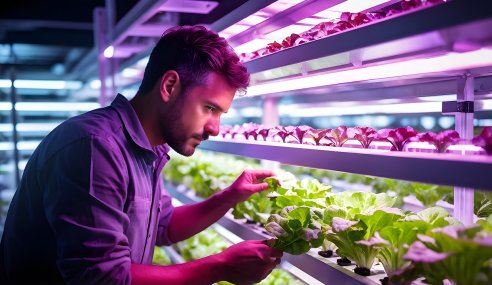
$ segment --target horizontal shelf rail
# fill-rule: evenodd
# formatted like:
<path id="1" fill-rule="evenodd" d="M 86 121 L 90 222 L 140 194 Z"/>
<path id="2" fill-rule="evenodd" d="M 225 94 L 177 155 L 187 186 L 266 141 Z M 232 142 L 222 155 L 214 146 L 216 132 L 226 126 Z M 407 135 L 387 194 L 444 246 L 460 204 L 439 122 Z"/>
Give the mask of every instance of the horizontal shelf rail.
<path id="1" fill-rule="evenodd" d="M 431 184 L 466 187 L 477 189 L 492 191 L 492 184 L 488 178 L 492 170 L 492 157 L 484 155 L 468 155 L 409 152 L 400 152 L 383 150 L 325 147 L 283 143 L 252 141 L 245 141 L 226 139 L 212 139 L 207 141 L 203 141 L 199 147 L 204 150 L 220 152 L 247 157 L 276 161 L 286 164 L 366 175 Z"/>
<path id="2" fill-rule="evenodd" d="M 326 285 L 381 285 L 377 280 L 385 277 L 386 275 L 380 273 L 373 276 L 366 277 L 358 275 L 352 271 L 355 266 L 343 267 L 336 264 L 336 258 L 325 259 L 317 256 L 316 250 L 312 249 L 309 253 L 297 256 L 284 253 L 282 260 L 287 261 L 307 274 Z M 234 219 L 231 213 L 228 213 L 217 222 L 217 223 L 236 235 L 245 240 L 259 240 L 268 239 L 272 237 L 265 229 L 257 225 L 249 224 L 243 219 L 238 220 Z M 185 204 L 197 203 L 204 200 L 203 198 L 195 196 L 193 192 L 182 185 L 175 187 L 169 183 L 166 183 L 165 188 L 174 198 Z"/>
<path id="3" fill-rule="evenodd" d="M 490 41 L 490 31 L 485 23 L 484 29 L 477 29 L 476 25 L 466 25 L 478 21 L 492 18 L 492 2 L 477 0 L 456 0 L 447 3 L 406 13 L 374 23 L 364 25 L 320 39 L 277 52 L 246 62 L 245 65 L 250 73 L 255 73 L 342 53 L 419 35 L 424 36 L 428 33 L 437 31 L 446 35 L 445 37 L 451 44 L 455 41 L 467 45 L 482 45 L 484 41 Z M 417 45 L 421 41 L 418 37 L 413 39 Z"/>

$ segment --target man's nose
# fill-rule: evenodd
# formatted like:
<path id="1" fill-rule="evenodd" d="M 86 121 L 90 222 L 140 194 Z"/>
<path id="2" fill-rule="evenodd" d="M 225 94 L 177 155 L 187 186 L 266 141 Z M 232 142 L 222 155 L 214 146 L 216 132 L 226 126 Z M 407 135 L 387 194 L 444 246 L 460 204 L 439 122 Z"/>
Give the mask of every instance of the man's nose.
<path id="1" fill-rule="evenodd" d="M 207 132 L 212 136 L 218 136 L 220 129 L 220 118 L 218 117 L 211 117 L 207 122 L 207 123 L 205 126 L 205 132 Z"/>

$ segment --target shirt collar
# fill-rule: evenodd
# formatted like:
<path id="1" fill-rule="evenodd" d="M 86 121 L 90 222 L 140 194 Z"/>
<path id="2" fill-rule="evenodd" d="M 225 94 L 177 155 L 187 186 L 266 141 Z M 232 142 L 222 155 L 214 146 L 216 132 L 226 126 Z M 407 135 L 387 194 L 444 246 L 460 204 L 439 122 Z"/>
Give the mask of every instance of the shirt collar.
<path id="1" fill-rule="evenodd" d="M 144 149 L 152 153 L 149 158 L 154 161 L 157 157 L 161 157 L 169 152 L 170 148 L 167 144 L 156 146 L 153 150 L 148 139 L 138 118 L 133 108 L 128 100 L 122 95 L 119 93 L 111 104 L 111 105 L 118 113 L 122 121 L 125 128 L 134 142 L 139 146 Z"/>

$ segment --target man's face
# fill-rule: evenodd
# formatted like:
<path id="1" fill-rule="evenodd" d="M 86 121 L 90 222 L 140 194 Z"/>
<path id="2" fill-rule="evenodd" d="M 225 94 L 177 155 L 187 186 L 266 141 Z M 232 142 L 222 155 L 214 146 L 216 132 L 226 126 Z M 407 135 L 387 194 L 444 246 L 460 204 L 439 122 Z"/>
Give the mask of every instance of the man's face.
<path id="1" fill-rule="evenodd" d="M 209 135 L 216 136 L 219 134 L 220 116 L 229 109 L 235 94 L 236 88 L 230 86 L 224 77 L 212 72 L 206 85 L 194 87 L 183 97 L 178 98 L 170 112 L 162 113 L 160 119 L 160 125 L 164 138 L 169 146 L 182 155 L 187 156 L 193 155 L 195 149 L 202 141 L 208 139 Z"/>

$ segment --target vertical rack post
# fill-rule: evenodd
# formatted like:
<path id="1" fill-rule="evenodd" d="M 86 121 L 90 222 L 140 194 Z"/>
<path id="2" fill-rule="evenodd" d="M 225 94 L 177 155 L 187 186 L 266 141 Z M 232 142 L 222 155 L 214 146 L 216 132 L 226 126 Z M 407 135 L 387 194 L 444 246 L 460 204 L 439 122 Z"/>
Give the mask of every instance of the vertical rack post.
<path id="1" fill-rule="evenodd" d="M 16 78 L 16 71 L 13 65 L 10 69 L 10 79 L 12 84 L 11 87 L 11 101 L 12 107 L 11 111 L 13 131 L 13 150 L 15 167 L 14 168 L 16 188 L 20 185 L 20 178 L 21 180 L 20 174 L 19 163 L 20 159 L 19 152 L 17 146 L 19 140 L 18 133 L 16 128 L 18 120 L 17 116 L 17 112 L 15 107 L 16 103 L 16 89 L 14 85 L 14 82 Z"/>
<path id="2" fill-rule="evenodd" d="M 105 3 L 107 14 L 107 29 L 106 42 L 111 43 L 114 39 L 114 33 L 116 22 L 116 0 L 106 0 Z M 111 90 L 110 88 L 111 93 L 109 97 L 113 98 L 113 96 L 116 96 L 116 74 L 118 70 L 118 64 L 117 60 L 115 57 L 108 59 L 109 67 L 109 72 L 111 80 Z"/>
<path id="3" fill-rule="evenodd" d="M 102 108 L 107 106 L 106 87 L 106 63 L 107 61 L 104 52 L 106 48 L 107 19 L 106 18 L 106 9 L 102 7 L 96 7 L 93 12 L 93 23 L 94 39 L 95 47 L 98 56 L 99 76 L 101 84 L 100 91 L 100 95 L 99 102 Z"/>
<path id="4" fill-rule="evenodd" d="M 279 99 L 278 97 L 266 97 L 263 101 L 263 107 L 262 124 L 269 128 L 274 127 L 279 125 L 278 105 Z M 262 168 L 270 170 L 275 172 L 276 170 L 280 168 L 280 163 L 275 161 L 261 160 Z"/>
<path id="5" fill-rule="evenodd" d="M 463 187 L 454 187 L 454 216 L 466 225 L 473 223 L 474 213 L 474 189 Z M 455 116 L 455 127 L 457 131 L 462 139 L 473 139 L 474 113 L 457 113 Z M 474 101 L 474 77 L 469 74 L 465 74 L 462 78 L 458 79 L 458 85 L 457 100 L 458 102 L 469 101 Z"/>

